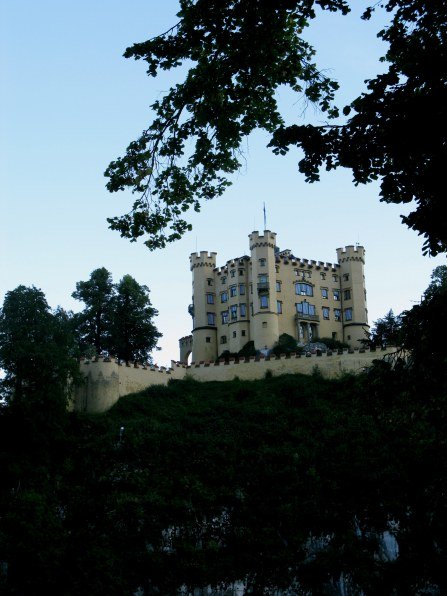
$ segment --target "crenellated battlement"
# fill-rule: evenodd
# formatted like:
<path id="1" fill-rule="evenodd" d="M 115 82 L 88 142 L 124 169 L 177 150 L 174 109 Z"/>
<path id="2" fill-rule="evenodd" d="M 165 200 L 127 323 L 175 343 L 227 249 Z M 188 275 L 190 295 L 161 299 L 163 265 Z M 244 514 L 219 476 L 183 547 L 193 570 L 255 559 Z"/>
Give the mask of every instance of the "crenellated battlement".
<path id="1" fill-rule="evenodd" d="M 365 250 L 363 246 L 353 245 L 349 245 L 343 248 L 336 248 L 338 262 L 340 263 L 350 261 L 360 261 L 364 264 L 365 254 Z"/>
<path id="2" fill-rule="evenodd" d="M 236 376 L 242 380 L 254 380 L 264 378 L 267 372 L 275 376 L 286 374 L 311 374 L 317 369 L 326 378 L 335 378 L 345 373 L 359 374 L 365 371 L 375 359 L 381 359 L 394 352 L 396 348 L 389 348 L 385 350 L 375 351 L 366 349 L 349 349 L 302 355 L 294 354 L 275 356 L 267 356 L 261 355 L 238 359 L 194 362 L 190 365 L 180 362 L 171 361 L 171 367 L 167 368 L 153 364 L 123 363 L 112 357 L 99 357 L 92 360 L 83 359 L 80 364 L 80 370 L 84 378 L 84 384 L 77 389 L 72 401 L 72 409 L 85 412 L 103 412 L 109 409 L 123 396 L 142 391 L 152 385 L 166 385 L 170 379 L 182 379 L 189 377 L 200 382 L 233 380 Z"/>
<path id="3" fill-rule="evenodd" d="M 311 260 L 305 258 L 301 258 L 290 255 L 283 255 L 281 252 L 280 255 L 275 257 L 275 263 L 282 263 L 286 265 L 290 264 L 295 267 L 306 268 L 311 269 L 313 268 L 317 270 L 332 271 L 334 272 L 341 267 L 338 263 L 334 263 Z"/>
<path id="4" fill-rule="evenodd" d="M 258 231 L 253 231 L 249 236 L 249 244 L 251 252 L 255 247 L 263 247 L 267 246 L 271 248 L 275 248 L 276 244 L 276 233 L 269 230 L 265 230 L 261 235 Z"/>
<path id="5" fill-rule="evenodd" d="M 386 349 L 382 348 L 378 350 L 367 347 L 363 348 L 346 348 L 338 350 L 328 350 L 324 352 L 317 350 L 303 354 L 298 353 L 294 353 L 275 355 L 274 354 L 266 355 L 261 353 L 255 356 L 243 357 L 231 357 L 227 360 L 222 358 L 214 361 L 209 361 L 191 362 L 191 364 L 186 366 L 187 369 L 213 367 L 244 364 L 249 363 L 260 363 L 274 361 L 278 361 L 300 359 L 311 359 L 318 360 L 333 357 L 343 356 L 348 358 L 352 356 L 364 354 L 370 355 L 373 354 L 375 358 L 381 358 L 385 354 L 395 351 L 394 347 Z M 183 363 L 172 361 L 172 366 L 183 366 Z"/>
<path id="6" fill-rule="evenodd" d="M 192 270 L 199 267 L 209 267 L 213 270 L 216 266 L 216 260 L 217 252 L 200 251 L 200 253 L 191 253 L 190 258 L 190 269 Z"/>
<path id="7" fill-rule="evenodd" d="M 189 336 L 185 336 L 179 339 L 179 345 L 182 347 L 192 347 L 193 337 L 192 335 L 187 335 Z"/>

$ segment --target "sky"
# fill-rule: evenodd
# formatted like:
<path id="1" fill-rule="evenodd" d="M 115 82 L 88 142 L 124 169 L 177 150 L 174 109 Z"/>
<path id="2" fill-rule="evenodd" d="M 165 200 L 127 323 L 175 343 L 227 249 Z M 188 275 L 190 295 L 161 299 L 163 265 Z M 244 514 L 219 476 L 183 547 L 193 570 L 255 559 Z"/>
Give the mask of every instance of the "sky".
<path id="1" fill-rule="evenodd" d="M 160 312 L 154 322 L 163 335 L 153 360 L 164 367 L 179 358 L 178 339 L 191 333 L 191 316 L 186 312 L 191 299 L 190 252 L 205 250 L 217 252 L 217 265 L 249 252 L 248 233 L 263 229 L 263 206 L 265 202 L 268 229 L 276 232 L 278 247 L 291 249 L 297 257 L 334 262 L 337 247 L 360 243 L 366 250 L 365 272 L 370 324 L 391 310 L 398 314 L 419 301 L 435 266 L 445 264 L 445 255 L 432 258 L 422 256 L 423 239 L 400 223 L 400 215 L 408 213 L 412 206 L 380 204 L 378 184 L 354 187 L 350 171 L 324 172 L 319 183 L 307 184 L 297 168 L 300 152 L 291 150 L 287 156 L 276 156 L 267 148 L 268 136 L 256 131 L 244 143 L 244 164 L 223 196 L 203 205 L 201 212 L 188 216 L 194 230 L 164 249 L 150 252 L 142 242 L 132 243 L 108 229 L 106 218 L 127 213 L 134 199 L 130 192 L 108 193 L 103 172 L 151 122 L 151 104 L 180 79 L 183 71 L 148 78 L 143 62 L 123 59 L 125 48 L 159 34 L 177 22 L 178 3 L 173 0 L 95 0 L 0 0 L 0 63 L 2 86 L 0 105 L 0 305 L 6 293 L 21 284 L 41 288 L 50 304 L 78 312 L 84 305 L 71 297 L 77 281 L 87 280 L 94 269 L 106 266 L 117 283 L 126 273 L 150 288 L 152 305 Z M 385 68 L 379 60 L 387 48 L 375 35 L 386 21 L 386 15 L 376 15 L 369 23 L 359 19 L 366 2 L 357 0 L 352 14 L 347 17 L 321 13 L 304 35 L 317 51 L 318 65 L 341 84 L 336 104 L 343 107 L 363 91 L 365 81 Z M 304 112 L 301 100 L 282 88 L 277 96 L 287 122 L 323 122 L 325 118 L 310 106 Z"/>

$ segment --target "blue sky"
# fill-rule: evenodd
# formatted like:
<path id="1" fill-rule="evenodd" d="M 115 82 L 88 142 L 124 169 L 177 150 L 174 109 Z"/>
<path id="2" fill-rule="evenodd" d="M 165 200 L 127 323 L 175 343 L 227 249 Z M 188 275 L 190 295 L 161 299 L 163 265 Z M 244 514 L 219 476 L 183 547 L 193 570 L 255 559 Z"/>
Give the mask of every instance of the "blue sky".
<path id="1" fill-rule="evenodd" d="M 77 280 L 87 280 L 92 270 L 105 265 L 117 282 L 126 272 L 150 288 L 152 304 L 160 311 L 155 323 L 163 334 L 156 360 L 165 365 L 178 357 L 178 338 L 191 332 L 191 319 L 186 310 L 192 294 L 188 255 L 197 249 L 218 252 L 218 264 L 248 252 L 248 233 L 263 226 L 262 206 L 266 203 L 267 227 L 277 233 L 278 245 L 304 258 L 335 261 L 335 248 L 358 242 L 366 247 L 366 277 L 370 323 L 392 309 L 397 313 L 411 307 L 428 285 L 433 267 L 445 263 L 445 257 L 430 258 L 421 256 L 422 239 L 400 223 L 400 214 L 408 213 L 410 206 L 381 204 L 376 184 L 354 188 L 348 170 L 324 174 L 320 183 L 308 185 L 296 169 L 300 154 L 292 151 L 285 157 L 276 157 L 266 148 L 267 136 L 257 132 L 246 141 L 243 167 L 224 196 L 204 205 L 201 213 L 189 217 L 195 228 L 180 241 L 163 250 L 149 252 L 142 243 L 131 243 L 108 229 L 106 218 L 128 212 L 133 199 L 130 193 L 108 194 L 103 172 L 110 161 L 123 154 L 127 145 L 146 127 L 151 117 L 150 106 L 176 79 L 176 74 L 164 73 L 156 79 L 146 77 L 144 63 L 123 59 L 125 47 L 163 32 L 176 22 L 177 2 L 149 0 L 108 1 L 61 0 L 0 0 L 0 62 L 2 85 L 0 100 L 0 237 L 1 263 L 0 297 L 21 283 L 42 288 L 50 304 L 78 311 L 83 305 L 70 298 Z M 375 36 L 385 18 L 379 15 L 367 23 L 358 18 L 366 2 L 359 0 L 352 16 L 320 15 L 305 35 L 316 46 L 319 65 L 341 83 L 338 105 L 347 103 L 363 90 L 363 81 L 384 67 L 377 61 L 386 49 Z M 289 123 L 303 118 L 303 104 L 284 89 L 279 91 L 280 104 Z M 323 121 L 323 117 L 308 106 L 304 116 L 307 121 Z"/>

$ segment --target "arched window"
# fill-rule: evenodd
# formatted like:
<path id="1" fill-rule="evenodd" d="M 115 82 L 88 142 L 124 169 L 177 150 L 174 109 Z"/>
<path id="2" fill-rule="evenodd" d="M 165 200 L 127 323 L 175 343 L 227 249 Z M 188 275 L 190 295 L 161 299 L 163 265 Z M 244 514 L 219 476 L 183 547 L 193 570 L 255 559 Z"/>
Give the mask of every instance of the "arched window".
<path id="1" fill-rule="evenodd" d="M 297 282 L 295 285 L 295 291 L 297 295 L 313 296 L 313 289 L 312 285 L 307 283 L 301 282 Z"/>

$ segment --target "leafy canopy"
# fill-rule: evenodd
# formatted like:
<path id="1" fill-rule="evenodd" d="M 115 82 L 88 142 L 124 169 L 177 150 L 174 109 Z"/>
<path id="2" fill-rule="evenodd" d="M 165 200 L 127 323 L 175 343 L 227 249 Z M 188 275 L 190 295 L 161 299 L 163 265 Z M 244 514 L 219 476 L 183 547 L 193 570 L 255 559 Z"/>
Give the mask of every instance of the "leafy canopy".
<path id="1" fill-rule="evenodd" d="M 153 104 L 154 120 L 138 139 L 130 144 L 125 155 L 110 164 L 105 174 L 109 179 L 106 187 L 112 192 L 129 188 L 138 195 L 130 212 L 122 216 L 109 219 L 110 226 L 132 241 L 147 234 L 146 245 L 153 250 L 179 238 L 192 227 L 183 217 L 190 208 L 199 211 L 201 201 L 221 195 L 230 183 L 229 176 L 239 168 L 243 138 L 258 127 L 273 135 L 270 145 L 275 153 L 284 154 L 295 144 L 305 152 L 299 168 L 309 182 L 318 181 L 321 166 L 331 170 L 341 166 L 351 168 L 355 185 L 380 179 L 380 200 L 391 203 L 416 203 L 416 208 L 402 221 L 425 238 L 424 251 L 433 255 L 447 250 L 447 224 L 443 212 L 443 166 L 447 157 L 446 127 L 447 85 L 447 4 L 442 0 L 388 0 L 379 6 L 390 13 L 390 25 L 377 34 L 390 46 L 383 60 L 389 65 L 386 72 L 367 82 L 367 90 L 344 109 L 345 123 L 334 122 L 320 126 L 298 125 L 285 126 L 274 95 L 279 86 L 285 85 L 314 103 L 330 120 L 340 116 L 332 102 L 338 85 L 322 74 L 313 61 L 314 51 L 299 35 L 315 16 L 315 8 L 346 13 L 350 10 L 345 0 L 195 0 L 181 0 L 180 21 L 164 34 L 128 48 L 124 56 L 147 61 L 149 76 L 186 64 L 189 68 L 183 81 L 172 87 L 164 97 Z M 369 19 L 375 7 L 366 10 L 363 17 Z"/>
<path id="2" fill-rule="evenodd" d="M 131 275 L 125 275 L 118 284 L 113 284 L 112 275 L 105 267 L 94 270 L 91 274 L 89 280 L 76 282 L 76 291 L 71 295 L 76 299 L 84 302 L 85 306 L 84 310 L 75 316 L 75 321 L 80 349 L 85 355 L 92 351 L 99 354 L 103 351 L 108 351 L 127 362 L 136 359 L 144 361 L 150 360 L 150 353 L 156 346 L 157 341 L 161 336 L 152 320 L 159 312 L 151 306 L 148 287 L 139 284 Z"/>
<path id="3" fill-rule="evenodd" d="M 76 343 L 71 326 L 70 315 L 61 309 L 52 312 L 41 289 L 21 285 L 6 294 L 3 306 L 0 310 L 0 368 L 5 371 L 5 376 L 0 385 L 1 395 L 8 401 L 27 399 L 53 394 L 62 407 L 65 408 L 69 387 L 69 381 L 77 380 L 78 372 Z"/>
<path id="4" fill-rule="evenodd" d="M 140 285 L 131 275 L 125 275 L 116 286 L 116 292 L 111 299 L 110 310 L 110 331 L 109 348 L 116 355 L 127 362 L 134 359 L 145 361 L 150 360 L 150 352 L 154 349 L 161 335 L 151 320 L 159 313 L 151 306 L 148 287 Z"/>
<path id="5" fill-rule="evenodd" d="M 254 129 L 260 128 L 272 133 L 284 123 L 278 109 L 275 90 L 285 84 L 319 106 L 322 111 L 332 114 L 331 104 L 337 84 L 319 72 L 313 61 L 314 50 L 299 35 L 315 15 L 314 7 L 346 13 L 348 9 L 346 0 L 261 0 L 255 3 L 251 0 L 180 0 L 179 24 L 163 34 L 145 42 L 136 44 L 126 50 L 124 57 L 147 61 L 149 76 L 156 76 L 159 70 L 171 70 L 183 64 L 191 64 L 184 81 L 172 87 L 164 97 L 153 104 L 154 120 L 138 139 L 130 144 L 125 155 L 110 164 L 105 174 L 110 179 L 106 187 L 112 192 L 129 188 L 138 195 L 129 214 L 109 219 L 110 227 L 133 241 L 145 234 L 149 236 L 145 243 L 151 250 L 180 238 L 190 227 L 183 215 L 189 208 L 200 211 L 200 201 L 220 196 L 229 184 L 228 176 L 239 169 L 242 140 Z"/>
<path id="6" fill-rule="evenodd" d="M 76 316 L 80 345 L 84 349 L 88 346 L 94 346 L 97 354 L 107 347 L 107 333 L 110 305 L 110 301 L 114 292 L 114 288 L 111 274 L 106 268 L 102 267 L 95 270 L 91 273 L 89 280 L 76 282 L 76 291 L 72 293 L 72 297 L 85 303 L 85 307 L 83 311 Z"/>

